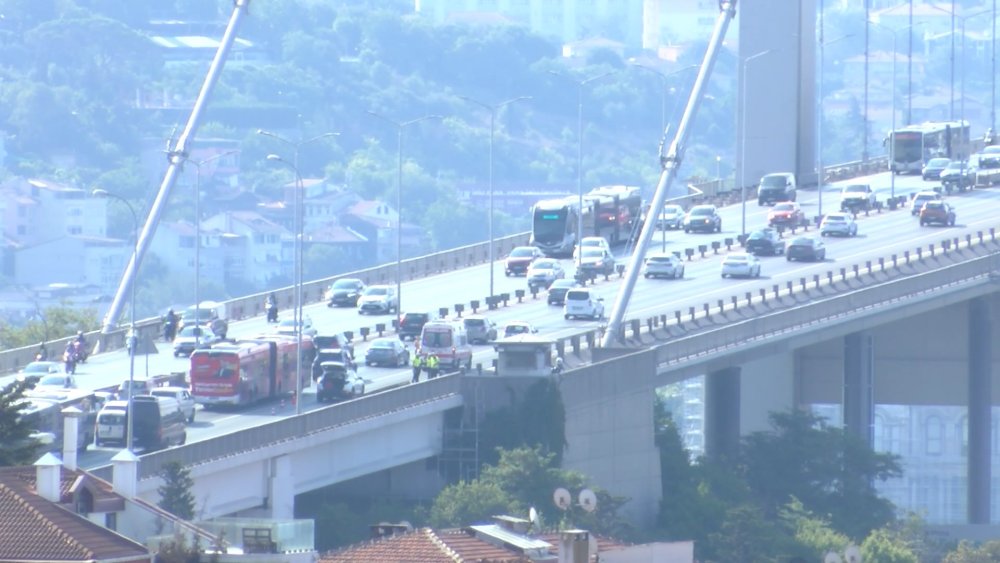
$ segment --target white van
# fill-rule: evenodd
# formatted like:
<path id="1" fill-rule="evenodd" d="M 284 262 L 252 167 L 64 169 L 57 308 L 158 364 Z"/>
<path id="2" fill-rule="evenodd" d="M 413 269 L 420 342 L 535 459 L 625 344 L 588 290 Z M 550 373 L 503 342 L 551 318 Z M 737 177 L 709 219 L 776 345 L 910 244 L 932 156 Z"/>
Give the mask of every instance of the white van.
<path id="1" fill-rule="evenodd" d="M 565 298 L 564 311 L 564 319 L 579 318 L 583 317 L 596 320 L 604 317 L 604 307 L 603 298 L 599 297 L 592 293 L 590 289 L 584 288 L 573 288 L 568 291 Z"/>
<path id="2" fill-rule="evenodd" d="M 425 323 L 422 329 L 417 353 L 423 356 L 434 354 L 439 358 L 441 368 L 461 369 L 459 368 L 471 369 L 473 350 L 468 337 L 464 323 L 446 320 L 436 320 Z"/>

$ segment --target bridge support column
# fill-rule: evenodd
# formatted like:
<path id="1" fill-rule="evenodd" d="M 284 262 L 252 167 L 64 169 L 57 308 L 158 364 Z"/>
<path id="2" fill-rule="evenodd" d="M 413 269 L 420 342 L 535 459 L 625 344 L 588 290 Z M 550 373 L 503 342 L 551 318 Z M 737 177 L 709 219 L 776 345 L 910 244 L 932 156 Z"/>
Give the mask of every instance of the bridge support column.
<path id="1" fill-rule="evenodd" d="M 874 413 L 874 394 L 873 390 L 874 376 L 874 349 L 872 336 L 866 332 L 858 332 L 844 336 L 843 420 L 846 432 L 861 439 L 869 446 L 873 445 Z"/>
<path id="2" fill-rule="evenodd" d="M 707 374 L 705 378 L 705 450 L 708 457 L 719 459 L 734 457 L 738 452 L 740 437 L 740 402 L 741 368 L 735 366 L 726 368 Z"/>
<path id="3" fill-rule="evenodd" d="M 294 484 L 290 456 L 282 455 L 271 460 L 271 471 L 269 487 L 269 502 L 271 510 L 271 518 L 277 520 L 290 520 L 294 518 Z"/>
<path id="4" fill-rule="evenodd" d="M 992 348 L 991 301 L 984 298 L 969 300 L 969 363 L 968 386 L 968 419 L 967 516 L 968 524 L 989 524 L 991 516 L 990 506 L 991 492 L 991 444 Z"/>

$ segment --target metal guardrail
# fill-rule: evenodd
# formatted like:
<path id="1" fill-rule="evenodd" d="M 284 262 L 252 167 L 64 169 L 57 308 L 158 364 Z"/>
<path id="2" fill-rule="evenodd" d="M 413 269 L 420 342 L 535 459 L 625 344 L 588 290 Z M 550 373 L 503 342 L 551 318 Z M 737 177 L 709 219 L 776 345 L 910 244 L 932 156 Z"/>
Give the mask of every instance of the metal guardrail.
<path id="1" fill-rule="evenodd" d="M 451 396 L 459 395 L 461 391 L 460 376 L 440 376 L 422 382 L 375 393 L 319 409 L 297 416 L 293 416 L 206 440 L 143 455 L 139 467 L 139 480 L 158 475 L 166 463 L 178 462 L 186 467 L 266 447 L 273 444 L 303 437 L 313 433 L 349 424 L 361 420 L 403 410 Z M 102 478 L 112 481 L 112 466 L 104 466 L 91 471 Z"/>
<path id="2" fill-rule="evenodd" d="M 489 242 L 482 242 L 402 261 L 403 282 L 485 263 L 489 260 Z M 350 277 L 362 279 L 366 284 L 395 283 L 396 263 L 391 263 L 303 283 L 302 291 L 304 305 L 321 302 L 328 286 L 337 279 Z M 288 309 L 293 308 L 295 301 L 294 285 L 276 290 L 242 297 L 223 302 L 227 319 L 238 320 L 264 314 L 264 301 L 267 293 L 275 293 L 280 308 Z M 825 168 L 830 181 L 886 170 L 887 159 L 882 157 L 836 165 Z M 0 351 L 0 373 L 14 373 L 34 359 L 37 345 Z M 105 335 L 96 331 L 86 334 L 89 343 L 99 343 L 99 350 L 104 351 L 124 348 L 128 329 L 122 328 Z M 495 239 L 495 257 L 506 256 L 514 247 L 527 244 L 531 233 L 525 232 Z M 137 321 L 136 330 L 140 339 L 147 338 L 155 340 L 161 335 L 162 327 L 160 318 L 150 318 Z M 719 191 L 730 182 L 713 180 L 696 186 L 706 192 L 705 197 L 729 197 L 738 192 L 735 188 L 729 192 Z M 72 338 L 67 337 L 46 343 L 51 351 L 61 351 Z M 756 197 L 755 186 L 746 193 L 748 198 Z"/>

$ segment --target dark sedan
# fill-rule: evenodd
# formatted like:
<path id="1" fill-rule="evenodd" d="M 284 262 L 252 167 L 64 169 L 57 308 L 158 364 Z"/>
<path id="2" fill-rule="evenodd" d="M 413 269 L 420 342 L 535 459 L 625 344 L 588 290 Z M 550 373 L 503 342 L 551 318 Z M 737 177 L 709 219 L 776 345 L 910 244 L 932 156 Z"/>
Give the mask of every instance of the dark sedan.
<path id="1" fill-rule="evenodd" d="M 785 243 L 780 237 L 779 233 L 774 228 L 764 228 L 753 232 L 749 234 L 745 245 L 747 252 L 756 255 L 781 255 L 785 250 Z"/>
<path id="2" fill-rule="evenodd" d="M 328 300 L 327 307 L 357 307 L 358 301 L 365 288 L 365 284 L 359 279 L 352 279 L 348 278 L 338 280 L 333 283 L 328 290 L 327 297 Z"/>
<path id="3" fill-rule="evenodd" d="M 580 284 L 574 280 L 570 279 L 561 279 L 556 281 L 548 288 L 547 301 L 548 305 L 556 305 L 560 306 L 564 305 L 566 293 L 573 288 L 580 287 Z"/>
<path id="4" fill-rule="evenodd" d="M 786 250 L 786 257 L 787 261 L 823 261 L 826 257 L 826 251 L 824 243 L 819 238 L 805 237 L 798 237 L 791 241 Z"/>
<path id="5" fill-rule="evenodd" d="M 410 356 L 409 350 L 397 338 L 380 338 L 372 342 L 365 355 L 365 363 L 368 366 L 385 365 L 395 367 L 405 366 L 409 364 Z"/>

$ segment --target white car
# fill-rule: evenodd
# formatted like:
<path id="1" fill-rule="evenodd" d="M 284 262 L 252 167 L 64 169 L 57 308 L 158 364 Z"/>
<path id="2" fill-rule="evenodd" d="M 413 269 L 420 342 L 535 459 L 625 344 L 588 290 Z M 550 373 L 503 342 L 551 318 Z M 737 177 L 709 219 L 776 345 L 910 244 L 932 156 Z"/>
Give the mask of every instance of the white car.
<path id="1" fill-rule="evenodd" d="M 732 277 L 759 277 L 761 272 L 761 262 L 755 255 L 747 253 L 740 252 L 730 254 L 722 261 L 721 278 Z"/>
<path id="2" fill-rule="evenodd" d="M 280 322 L 276 330 L 278 334 L 295 336 L 298 332 L 296 331 L 298 324 L 294 318 L 288 318 Z M 315 336 L 318 332 L 313 325 L 311 318 L 307 315 L 303 315 L 302 322 L 302 334 L 306 336 Z"/>
<path id="3" fill-rule="evenodd" d="M 684 210 L 680 205 L 668 204 L 663 206 L 658 223 L 658 227 L 663 230 L 670 229 L 677 230 L 682 228 L 682 224 L 685 214 Z"/>
<path id="4" fill-rule="evenodd" d="M 547 258 L 535 260 L 529 267 L 527 273 L 527 279 L 529 290 L 534 288 L 547 289 L 554 281 L 565 278 L 565 272 L 558 260 Z"/>
<path id="5" fill-rule="evenodd" d="M 604 237 L 596 236 L 591 236 L 589 237 L 584 237 L 579 245 L 574 250 L 573 258 L 575 262 L 579 257 L 580 249 L 583 248 L 584 250 L 593 249 L 600 249 L 605 251 L 609 254 L 611 254 L 611 248 L 607 241 Z"/>
<path id="6" fill-rule="evenodd" d="M 190 392 L 186 387 L 174 386 L 164 386 L 160 387 L 155 387 L 150 390 L 150 394 L 154 396 L 171 398 L 177 401 L 178 407 L 184 416 L 185 420 L 189 423 L 193 423 L 195 419 L 195 409 L 196 403 Z"/>
<path id="7" fill-rule="evenodd" d="M 514 321 L 509 323 L 503 328 L 502 337 L 505 338 L 522 334 L 534 334 L 538 332 L 531 324 L 523 321 Z"/>
<path id="8" fill-rule="evenodd" d="M 853 214 L 841 212 L 827 214 L 823 219 L 821 223 L 820 230 L 821 236 L 846 236 L 851 237 L 856 236 L 858 228 L 853 216 Z"/>
<path id="9" fill-rule="evenodd" d="M 597 296 L 588 289 L 584 288 L 576 288 L 568 290 L 565 297 L 564 312 L 564 318 L 568 320 L 574 318 L 587 318 L 596 320 L 604 317 L 604 307 L 603 298 Z"/>
<path id="10" fill-rule="evenodd" d="M 684 263 L 679 256 L 671 253 L 656 253 L 647 257 L 644 266 L 643 273 L 646 278 L 668 277 L 672 279 L 683 278 L 685 269 Z"/>
<path id="11" fill-rule="evenodd" d="M 376 285 L 367 287 L 358 301 L 358 314 L 370 313 L 377 314 L 386 314 L 398 311 L 398 298 L 395 287 L 387 285 Z"/>
<path id="12" fill-rule="evenodd" d="M 189 325 L 181 329 L 174 340 L 174 356 L 189 355 L 195 350 L 200 348 L 207 347 L 221 341 L 221 338 L 214 333 L 210 327 L 203 325 Z"/>

